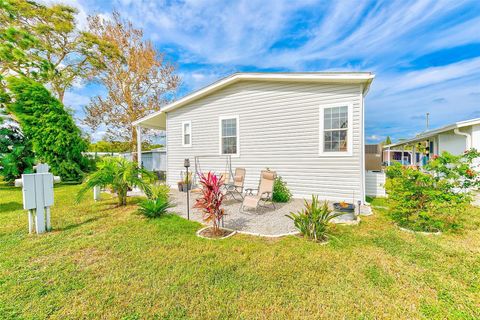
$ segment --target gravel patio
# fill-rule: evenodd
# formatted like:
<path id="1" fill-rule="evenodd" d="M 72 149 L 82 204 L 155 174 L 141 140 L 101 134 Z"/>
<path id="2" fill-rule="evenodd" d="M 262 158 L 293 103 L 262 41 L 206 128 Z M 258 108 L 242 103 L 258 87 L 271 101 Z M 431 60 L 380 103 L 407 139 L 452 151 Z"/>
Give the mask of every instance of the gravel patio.
<path id="1" fill-rule="evenodd" d="M 270 208 L 259 208 L 257 213 L 254 211 L 240 212 L 239 208 L 242 202 L 232 199 L 224 200 L 224 207 L 226 214 L 224 221 L 224 227 L 236 230 L 242 233 L 265 236 L 276 237 L 291 234 L 295 234 L 297 231 L 293 225 L 293 221 L 285 216 L 291 212 L 296 212 L 302 209 L 305 202 L 301 199 L 293 199 L 287 203 L 275 203 L 276 209 Z M 177 190 L 171 190 L 171 200 L 176 205 L 171 211 L 185 218 L 187 217 L 186 193 L 180 192 Z M 191 192 L 190 197 L 190 219 L 203 223 L 202 215 L 199 210 L 192 208 L 195 202 L 195 198 L 199 196 L 199 193 Z M 351 219 L 339 217 L 333 222 L 347 224 L 358 224 L 359 220 L 353 222 Z M 362 207 L 361 212 L 366 215 L 370 214 L 370 207 Z"/>

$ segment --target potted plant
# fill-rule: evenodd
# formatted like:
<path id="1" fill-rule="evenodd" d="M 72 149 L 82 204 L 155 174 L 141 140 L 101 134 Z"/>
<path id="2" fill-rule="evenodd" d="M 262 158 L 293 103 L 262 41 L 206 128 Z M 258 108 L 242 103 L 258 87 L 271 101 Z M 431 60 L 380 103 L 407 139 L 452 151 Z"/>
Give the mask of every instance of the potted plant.
<path id="1" fill-rule="evenodd" d="M 192 189 L 192 172 L 188 172 L 188 174 L 185 174 L 182 181 L 182 186 L 183 192 L 187 192 L 187 191 Z"/>
<path id="2" fill-rule="evenodd" d="M 201 196 L 197 198 L 194 207 L 200 209 L 202 212 L 204 221 L 208 223 L 211 222 L 213 226 L 204 228 L 198 231 L 197 235 L 204 238 L 216 239 L 220 239 L 232 236 L 236 232 L 233 230 L 220 228 L 220 223 L 225 213 L 224 209 L 221 207 L 225 196 L 222 192 L 223 180 L 218 177 L 212 172 L 208 172 L 207 176 L 203 174 L 200 177 L 200 183 L 202 187 L 201 192 Z"/>

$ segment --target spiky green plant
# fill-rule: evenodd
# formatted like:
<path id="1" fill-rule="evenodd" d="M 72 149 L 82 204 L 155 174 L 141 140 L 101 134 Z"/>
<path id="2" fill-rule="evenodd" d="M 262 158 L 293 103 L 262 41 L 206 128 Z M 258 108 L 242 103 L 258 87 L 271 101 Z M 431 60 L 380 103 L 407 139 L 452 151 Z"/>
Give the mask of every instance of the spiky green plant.
<path id="1" fill-rule="evenodd" d="M 138 211 L 142 214 L 149 218 L 157 218 L 165 214 L 169 208 L 175 207 L 169 200 L 161 197 L 154 199 L 147 199 L 143 201 L 138 204 L 139 208 Z"/>
<path id="2" fill-rule="evenodd" d="M 159 184 L 157 185 L 152 185 L 148 191 L 146 193 L 148 199 L 155 200 L 159 198 L 166 200 L 170 199 L 169 198 L 170 188 L 168 185 L 164 184 Z"/>
<path id="3" fill-rule="evenodd" d="M 118 197 L 118 205 L 122 206 L 126 205 L 127 191 L 136 187 L 148 194 L 151 193 L 150 188 L 151 188 L 150 181 L 154 179 L 154 174 L 142 168 L 138 168 L 136 163 L 122 158 L 114 157 L 108 157 L 103 159 L 98 165 L 98 170 L 87 177 L 87 178 L 77 195 L 77 202 L 79 202 L 88 190 L 92 189 L 96 186 L 105 187 L 111 187 L 116 193 Z"/>
<path id="4" fill-rule="evenodd" d="M 310 204 L 306 199 L 305 202 L 305 208 L 298 212 L 297 213 L 291 212 L 287 217 L 293 220 L 295 227 L 299 230 L 301 234 L 315 241 L 327 241 L 331 235 L 329 231 L 329 222 L 334 218 L 343 214 L 341 213 L 332 213 L 332 210 L 329 208 L 327 200 L 320 204 L 317 196 L 312 196 L 312 200 Z"/>

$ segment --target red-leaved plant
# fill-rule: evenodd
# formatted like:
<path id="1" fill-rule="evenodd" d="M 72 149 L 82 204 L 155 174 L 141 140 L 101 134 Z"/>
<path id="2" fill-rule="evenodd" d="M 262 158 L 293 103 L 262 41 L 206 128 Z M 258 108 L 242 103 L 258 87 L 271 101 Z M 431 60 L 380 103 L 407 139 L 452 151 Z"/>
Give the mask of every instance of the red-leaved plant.
<path id="1" fill-rule="evenodd" d="M 200 183 L 202 186 L 202 196 L 197 199 L 194 207 L 200 209 L 202 212 L 204 221 L 208 222 L 212 221 L 213 225 L 213 234 L 220 234 L 219 224 L 221 220 L 225 213 L 224 209 L 221 206 L 224 199 L 224 195 L 221 191 L 221 188 L 224 184 L 222 179 L 218 177 L 212 172 L 208 172 L 207 176 L 203 174 L 200 177 Z"/>

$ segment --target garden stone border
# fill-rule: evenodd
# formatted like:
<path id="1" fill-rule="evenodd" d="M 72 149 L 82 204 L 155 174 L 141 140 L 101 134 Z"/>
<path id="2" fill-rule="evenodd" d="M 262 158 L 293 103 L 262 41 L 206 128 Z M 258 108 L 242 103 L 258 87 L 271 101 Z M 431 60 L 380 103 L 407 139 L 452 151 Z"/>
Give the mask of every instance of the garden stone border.
<path id="1" fill-rule="evenodd" d="M 296 231 L 292 232 L 284 233 L 276 235 L 266 234 L 251 232 L 245 231 L 241 231 L 237 230 L 236 233 L 252 236 L 262 237 L 269 238 L 279 238 L 289 236 L 295 236 L 300 234 L 300 232 Z"/>
<path id="2" fill-rule="evenodd" d="M 356 216 L 358 217 L 354 220 L 348 221 L 342 221 L 338 222 L 332 221 L 331 223 L 335 225 L 353 226 L 355 226 L 359 225 L 361 221 L 360 216 Z"/>
<path id="3" fill-rule="evenodd" d="M 416 231 L 406 228 L 400 227 L 399 225 L 395 224 L 397 227 L 399 229 L 404 232 L 406 232 L 412 234 L 419 234 L 427 236 L 434 235 L 434 236 L 438 236 L 442 235 L 442 232 L 440 231 L 432 232 L 428 232 Z"/>
<path id="4" fill-rule="evenodd" d="M 212 238 L 206 237 L 201 235 L 201 232 L 207 229 L 213 227 L 211 226 L 205 226 L 197 231 L 196 234 L 199 237 L 204 239 L 213 240 L 221 240 L 226 239 L 233 236 L 234 235 L 239 231 L 227 228 L 221 228 L 221 229 L 229 231 L 231 231 L 231 233 L 226 236 L 217 238 Z"/>

